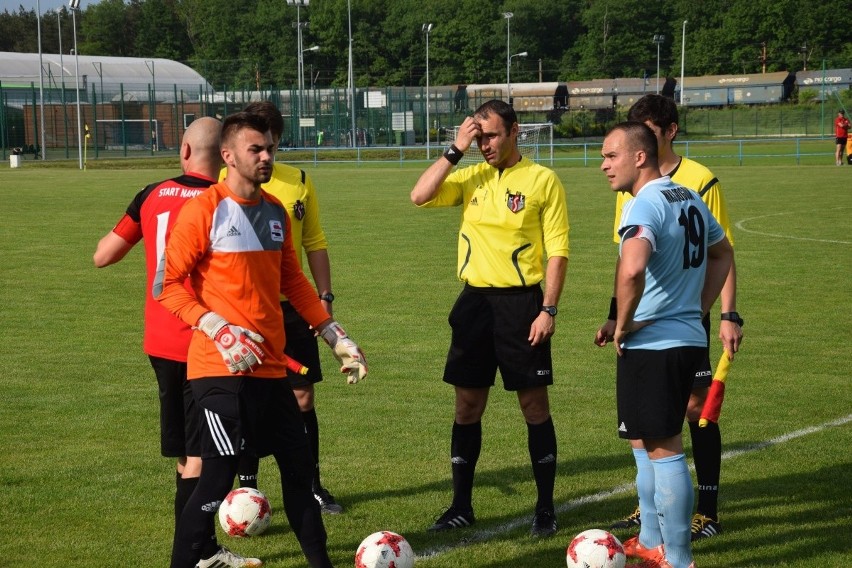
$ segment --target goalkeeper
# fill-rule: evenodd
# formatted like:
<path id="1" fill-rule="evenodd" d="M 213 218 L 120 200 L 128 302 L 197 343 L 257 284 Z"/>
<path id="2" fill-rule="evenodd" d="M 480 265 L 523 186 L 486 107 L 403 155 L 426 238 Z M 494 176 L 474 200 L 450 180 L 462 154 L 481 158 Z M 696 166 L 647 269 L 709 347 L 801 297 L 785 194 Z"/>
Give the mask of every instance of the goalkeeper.
<path id="1" fill-rule="evenodd" d="M 320 507 L 312 494 L 313 461 L 299 407 L 286 377 L 285 339 L 279 295 L 284 293 L 298 312 L 333 349 L 351 383 L 367 376 L 365 356 L 336 321 L 332 320 L 297 262 L 286 212 L 280 202 L 260 188 L 270 179 L 275 148 L 267 118 L 243 112 L 228 116 L 223 123 L 221 153 L 227 168 L 226 178 L 185 205 L 175 225 L 153 285 L 153 296 L 170 311 L 196 329 L 189 346 L 187 375 L 196 400 L 204 415 L 201 437 L 202 472 L 195 492 L 190 498 L 179 521 L 172 550 L 172 568 L 255 567 L 263 565 L 259 559 L 241 557 L 217 545 L 214 527 L 216 506 L 230 490 L 241 454 L 272 455 L 279 466 L 285 513 L 310 567 L 331 567 Z M 195 294 L 188 292 L 182 283 L 188 278 Z"/>

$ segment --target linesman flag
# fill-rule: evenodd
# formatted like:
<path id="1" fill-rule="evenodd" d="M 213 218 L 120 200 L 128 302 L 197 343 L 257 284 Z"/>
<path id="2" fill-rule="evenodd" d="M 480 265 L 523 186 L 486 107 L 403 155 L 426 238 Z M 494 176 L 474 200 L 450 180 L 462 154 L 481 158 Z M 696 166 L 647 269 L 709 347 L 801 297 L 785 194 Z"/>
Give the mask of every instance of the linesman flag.
<path id="1" fill-rule="evenodd" d="M 299 362 L 293 359 L 285 354 L 285 363 L 287 368 L 292 372 L 301 375 L 305 375 L 308 373 L 309 369 Z"/>
<path id="2" fill-rule="evenodd" d="M 699 427 L 706 427 L 709 422 L 718 423 L 724 398 L 725 388 L 725 382 L 730 368 L 731 360 L 727 351 L 723 351 L 716 368 L 716 372 L 711 384 L 707 398 L 703 407 L 699 422 Z"/>

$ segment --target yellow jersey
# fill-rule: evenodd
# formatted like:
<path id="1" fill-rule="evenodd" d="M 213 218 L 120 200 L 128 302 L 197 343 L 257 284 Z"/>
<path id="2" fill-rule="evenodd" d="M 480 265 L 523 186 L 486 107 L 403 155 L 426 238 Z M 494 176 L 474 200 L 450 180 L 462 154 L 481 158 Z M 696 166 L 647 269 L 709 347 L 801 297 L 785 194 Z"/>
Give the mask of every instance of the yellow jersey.
<path id="1" fill-rule="evenodd" d="M 432 200 L 421 205 L 425 207 L 462 206 L 462 217 L 458 243 L 458 278 L 469 285 L 479 287 L 522 287 L 536 285 L 544 279 L 545 271 L 544 259 L 556 256 L 569 257 L 569 224 L 565 191 L 559 179 L 553 171 L 523 157 L 516 165 L 501 171 L 485 162 L 452 172 L 441 185 Z"/>
<path id="2" fill-rule="evenodd" d="M 697 162 L 688 158 L 682 157 L 676 168 L 668 174 L 673 182 L 696 192 L 700 195 L 702 200 L 708 207 L 712 215 L 722 227 L 730 243 L 734 245 L 727 208 L 721 186 L 718 180 L 708 168 Z M 616 244 L 621 242 L 618 230 L 624 205 L 634 197 L 628 192 L 617 192 L 613 239 Z"/>

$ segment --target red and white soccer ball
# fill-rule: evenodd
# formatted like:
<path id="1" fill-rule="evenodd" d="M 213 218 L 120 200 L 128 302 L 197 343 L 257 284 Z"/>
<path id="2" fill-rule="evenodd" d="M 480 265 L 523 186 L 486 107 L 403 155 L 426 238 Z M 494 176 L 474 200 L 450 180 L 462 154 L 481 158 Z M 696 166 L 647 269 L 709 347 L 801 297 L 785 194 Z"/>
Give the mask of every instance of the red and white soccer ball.
<path id="1" fill-rule="evenodd" d="M 239 488 L 230 491 L 219 507 L 218 515 L 220 524 L 225 533 L 233 537 L 248 537 L 260 535 L 269 527 L 271 520 L 271 510 L 269 502 L 265 495 L 256 489 L 250 488 Z"/>
<path id="2" fill-rule="evenodd" d="M 567 568 L 624 568 L 626 563 L 626 556 L 621 542 L 613 535 L 605 530 L 597 529 L 591 529 L 578 534 L 569 545 L 566 552 Z"/>
<path id="3" fill-rule="evenodd" d="M 415 561 L 415 555 L 410 545 L 405 538 L 396 533 L 388 531 L 379 531 L 368 536 L 360 543 L 355 556 L 355 568 L 412 568 Z"/>

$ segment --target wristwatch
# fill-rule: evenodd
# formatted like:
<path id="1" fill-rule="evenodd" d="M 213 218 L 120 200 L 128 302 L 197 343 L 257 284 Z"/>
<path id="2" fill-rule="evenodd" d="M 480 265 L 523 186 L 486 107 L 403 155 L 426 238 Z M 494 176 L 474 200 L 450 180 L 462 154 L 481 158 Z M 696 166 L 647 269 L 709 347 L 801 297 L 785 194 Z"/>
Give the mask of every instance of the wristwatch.
<path id="1" fill-rule="evenodd" d="M 734 312 L 727 312 L 721 313 L 720 319 L 722 320 L 729 321 L 733 322 L 742 327 L 744 323 L 744 321 L 737 312 L 733 311 Z"/>
<path id="2" fill-rule="evenodd" d="M 319 295 L 319 299 L 327 302 L 331 303 L 334 301 L 335 297 L 331 292 L 327 292 Z"/>
<path id="3" fill-rule="evenodd" d="M 549 306 L 542 306 L 541 311 L 546 313 L 550 315 L 551 317 L 555 317 L 556 316 L 558 311 L 556 306 L 551 305 Z"/>

